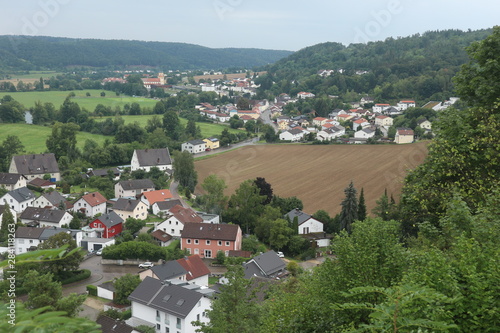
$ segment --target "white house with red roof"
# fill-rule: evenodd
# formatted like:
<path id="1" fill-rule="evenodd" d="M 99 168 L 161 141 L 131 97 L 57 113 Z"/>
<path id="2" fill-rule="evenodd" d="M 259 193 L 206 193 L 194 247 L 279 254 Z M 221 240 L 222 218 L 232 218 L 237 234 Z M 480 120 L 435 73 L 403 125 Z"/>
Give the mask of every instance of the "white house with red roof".
<path id="1" fill-rule="evenodd" d="M 297 94 L 297 98 L 302 99 L 310 98 L 314 98 L 316 96 L 312 93 L 308 92 L 300 92 Z"/>
<path id="2" fill-rule="evenodd" d="M 398 144 L 412 143 L 414 140 L 414 132 L 412 129 L 408 128 L 397 128 L 397 130 L 394 141 Z"/>
<path id="3" fill-rule="evenodd" d="M 359 129 L 363 129 L 365 127 L 370 125 L 370 124 L 367 120 L 363 118 L 356 119 L 358 120 L 353 121 L 353 130 L 356 131 Z"/>
<path id="4" fill-rule="evenodd" d="M 166 219 L 155 227 L 155 230 L 161 230 L 169 234 L 174 237 L 180 237 L 182 231 L 187 224 L 196 223 L 203 223 L 203 218 L 190 208 L 185 208 L 179 205 L 176 205 L 169 210 L 167 214 L 168 214 Z"/>
<path id="5" fill-rule="evenodd" d="M 397 108 L 402 111 L 404 111 L 411 107 L 416 107 L 416 104 L 414 100 L 403 100 L 398 103 L 397 104 Z"/>
<path id="6" fill-rule="evenodd" d="M 106 210 L 106 199 L 103 195 L 98 192 L 93 192 L 87 194 L 83 196 L 75 202 L 72 211 L 76 212 L 80 212 L 84 213 L 88 217 L 92 217 L 98 214 L 105 214 Z"/>
<path id="7" fill-rule="evenodd" d="M 321 126 L 325 124 L 328 120 L 328 118 L 321 117 L 317 117 L 313 119 L 313 126 Z"/>
<path id="8" fill-rule="evenodd" d="M 140 200 L 147 205 L 149 209 L 153 204 L 157 202 L 166 201 L 172 199 L 173 197 L 169 189 L 161 189 L 163 190 L 158 190 L 145 192 L 141 195 Z"/>
<path id="9" fill-rule="evenodd" d="M 379 115 L 375 117 L 375 125 L 378 126 L 389 127 L 393 125 L 393 118 L 383 115 Z"/>
<path id="10" fill-rule="evenodd" d="M 372 108 L 373 112 L 378 113 L 380 113 L 387 109 L 391 107 L 391 105 L 390 104 L 380 103 L 376 103 Z"/>

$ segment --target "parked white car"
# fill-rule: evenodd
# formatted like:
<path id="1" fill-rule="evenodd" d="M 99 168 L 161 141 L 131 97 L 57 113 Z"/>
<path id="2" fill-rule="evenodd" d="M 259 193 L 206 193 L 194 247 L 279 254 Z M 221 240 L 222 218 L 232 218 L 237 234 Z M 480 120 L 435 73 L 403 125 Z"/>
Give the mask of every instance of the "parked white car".
<path id="1" fill-rule="evenodd" d="M 280 251 L 277 252 L 278 257 L 283 258 L 284 258 L 284 253 Z"/>
<path id="2" fill-rule="evenodd" d="M 155 265 L 151 262 L 146 262 L 139 264 L 138 267 L 141 268 L 150 268 L 154 266 Z"/>

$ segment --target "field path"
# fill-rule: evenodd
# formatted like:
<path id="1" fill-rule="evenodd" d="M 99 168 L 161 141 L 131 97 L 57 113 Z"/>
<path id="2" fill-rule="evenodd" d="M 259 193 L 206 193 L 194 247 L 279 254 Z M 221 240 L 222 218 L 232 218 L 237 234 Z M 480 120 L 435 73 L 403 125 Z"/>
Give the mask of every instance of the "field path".
<path id="1" fill-rule="evenodd" d="M 296 196 L 303 201 L 305 211 L 311 214 L 322 208 L 334 216 L 340 211 L 340 204 L 345 196 L 344 190 L 352 179 L 358 192 L 363 188 L 368 212 L 374 208 L 378 199 L 383 195 L 385 189 L 398 201 L 404 178 L 409 170 L 422 163 L 427 155 L 427 141 L 413 144 L 399 145 L 305 145 L 286 144 L 268 145 L 251 145 L 206 159 L 195 161 L 195 167 L 198 173 L 199 185 L 210 174 L 216 174 L 224 179 L 227 185 L 226 195 L 231 195 L 242 181 L 263 176 L 272 186 L 275 194 L 285 197 Z M 202 188 L 198 186 L 196 192 L 202 194 Z"/>

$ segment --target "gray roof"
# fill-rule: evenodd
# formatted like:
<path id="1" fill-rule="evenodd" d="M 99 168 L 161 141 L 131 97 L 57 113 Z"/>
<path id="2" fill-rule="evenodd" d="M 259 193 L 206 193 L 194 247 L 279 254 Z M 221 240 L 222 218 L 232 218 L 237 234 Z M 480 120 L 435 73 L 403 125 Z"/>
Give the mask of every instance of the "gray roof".
<path id="1" fill-rule="evenodd" d="M 151 179 L 136 179 L 132 180 L 121 181 L 118 183 L 123 189 L 124 190 L 132 190 L 139 189 L 154 188 L 155 186 Z"/>
<path id="2" fill-rule="evenodd" d="M 75 229 L 70 229 L 53 227 L 49 227 L 47 228 L 43 228 L 42 227 L 43 231 L 39 238 L 41 241 L 46 240 L 50 237 L 53 236 L 62 232 L 64 233 L 68 233 L 75 239 L 76 234 L 80 232 L 81 232 L 81 230 Z"/>
<path id="3" fill-rule="evenodd" d="M 173 279 L 183 275 L 187 275 L 187 272 L 177 261 L 173 260 L 174 261 L 169 261 L 164 263 L 160 265 L 153 266 L 151 269 L 156 276 L 162 281 L 167 280 Z"/>
<path id="4" fill-rule="evenodd" d="M 119 169 L 115 167 L 114 168 L 102 169 L 92 170 L 86 174 L 90 175 L 88 176 L 93 176 L 106 177 L 108 174 L 108 170 L 111 170 L 114 176 L 121 174 L 120 173 Z"/>
<path id="5" fill-rule="evenodd" d="M 12 185 L 17 183 L 22 176 L 23 178 L 23 175 L 22 174 L 10 173 L 0 173 L 0 184 Z"/>
<path id="6" fill-rule="evenodd" d="M 115 289 L 113 281 L 109 281 L 105 282 L 97 286 L 98 287 L 100 287 L 107 290 L 114 292 L 117 289 Z"/>
<path id="7" fill-rule="evenodd" d="M 376 131 L 370 128 L 365 128 L 361 130 L 368 134 L 370 134 Z"/>
<path id="8" fill-rule="evenodd" d="M 110 213 L 99 216 L 97 219 L 98 220 L 101 222 L 108 228 L 112 227 L 118 224 L 123 223 L 124 220 L 113 211 L 110 212 Z"/>
<path id="9" fill-rule="evenodd" d="M 200 139 L 197 139 L 193 140 L 186 142 L 192 145 L 204 145 L 206 144 L 205 141 L 204 141 Z"/>
<path id="10" fill-rule="evenodd" d="M 22 202 L 27 201 L 31 199 L 35 199 L 35 196 L 33 192 L 26 187 L 22 187 L 8 192 L 17 202 Z"/>
<path id="11" fill-rule="evenodd" d="M 46 154 L 38 154 L 24 155 L 14 156 L 11 163 L 15 164 L 17 172 L 25 175 L 55 173 L 59 173 L 59 169 L 54 153 L 48 153 Z"/>
<path id="12" fill-rule="evenodd" d="M 147 276 L 136 289 L 131 294 L 128 299 L 131 301 L 148 306 L 148 307 L 168 313 L 178 317 L 185 318 L 192 310 L 203 296 L 202 294 L 196 291 L 190 290 L 183 287 L 158 280 Z"/>
<path id="13" fill-rule="evenodd" d="M 161 149 L 153 149 L 135 150 L 136 155 L 138 159 L 140 166 L 148 166 L 167 165 L 171 165 L 172 163 L 168 148 L 163 148 Z"/>
<path id="14" fill-rule="evenodd" d="M 16 229 L 15 236 L 17 238 L 38 239 L 39 239 L 44 229 L 42 228 L 21 226 Z"/>
<path id="15" fill-rule="evenodd" d="M 115 210 L 128 211 L 133 211 L 141 201 L 140 200 L 121 198 L 119 198 L 113 206 L 114 211 Z"/>
<path id="16" fill-rule="evenodd" d="M 289 212 L 284 216 L 286 217 L 287 215 L 291 222 L 293 222 L 294 218 L 297 217 L 298 221 L 298 225 L 300 225 L 306 221 L 311 218 L 311 215 L 305 213 L 298 209 L 293 209 L 293 210 Z"/>
<path id="17" fill-rule="evenodd" d="M 290 129 L 288 132 L 292 134 L 299 134 L 303 132 L 302 130 L 297 128 L 292 128 L 294 129 Z"/>
<path id="18" fill-rule="evenodd" d="M 286 266 L 285 262 L 279 258 L 275 251 L 272 250 L 257 256 L 250 260 L 250 262 L 255 262 L 262 272 L 268 277 L 276 273 L 284 270 Z"/>
<path id="19" fill-rule="evenodd" d="M 59 192 L 55 191 L 50 191 L 52 192 L 47 192 L 42 195 L 45 198 L 54 206 L 58 206 L 61 202 L 65 203 L 66 201 L 66 200 Z"/>
<path id="20" fill-rule="evenodd" d="M 56 210 L 43 208 L 31 207 L 27 207 L 20 216 L 21 219 L 37 221 L 42 221 L 46 222 L 59 223 L 66 213 L 65 211 L 61 210 Z"/>
<path id="21" fill-rule="evenodd" d="M 157 205 L 157 206 L 160 211 L 164 211 L 169 210 L 175 206 L 178 205 L 182 206 L 182 204 L 180 200 L 178 199 L 173 199 L 171 200 L 155 202 L 153 205 Z"/>
<path id="22" fill-rule="evenodd" d="M 104 315 L 101 315 L 97 318 L 96 323 L 101 325 L 101 331 L 104 333 L 129 333 L 136 332 L 133 327 L 129 325 L 122 321 L 114 319 Z"/>
<path id="23" fill-rule="evenodd" d="M 245 263 L 243 264 L 244 268 L 244 272 L 245 274 L 244 278 L 246 279 L 250 279 L 253 277 L 257 277 L 257 276 L 261 277 L 265 277 L 265 275 L 254 261 L 249 261 L 251 262 Z"/>

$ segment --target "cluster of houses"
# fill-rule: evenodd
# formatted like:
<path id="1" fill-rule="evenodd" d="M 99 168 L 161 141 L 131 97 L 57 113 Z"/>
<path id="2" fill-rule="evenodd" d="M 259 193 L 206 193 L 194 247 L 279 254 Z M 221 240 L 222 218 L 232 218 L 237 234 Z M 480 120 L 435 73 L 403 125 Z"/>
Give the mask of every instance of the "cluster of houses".
<path id="1" fill-rule="evenodd" d="M 210 137 L 202 140 L 203 139 L 197 139 L 189 141 L 186 142 L 181 145 L 181 152 L 186 151 L 192 154 L 196 154 L 201 153 L 206 151 L 210 151 L 216 149 L 220 147 L 220 140 L 214 137 Z"/>

